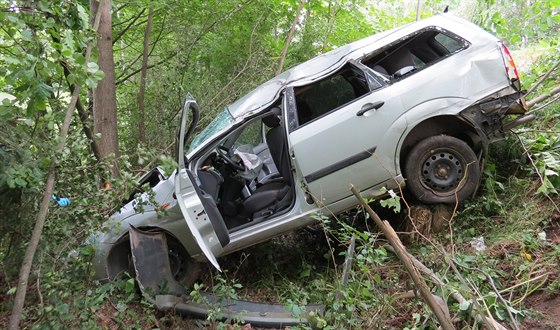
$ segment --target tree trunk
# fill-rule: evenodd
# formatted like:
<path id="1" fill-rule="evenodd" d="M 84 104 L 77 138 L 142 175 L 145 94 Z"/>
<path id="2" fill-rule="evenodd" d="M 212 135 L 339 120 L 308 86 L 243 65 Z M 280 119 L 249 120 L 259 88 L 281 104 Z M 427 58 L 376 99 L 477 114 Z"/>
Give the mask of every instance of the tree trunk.
<path id="1" fill-rule="evenodd" d="M 280 60 L 280 62 L 276 72 L 276 75 L 278 75 L 282 72 L 287 54 L 287 52 L 293 38 L 298 21 L 304 6 L 307 0 L 301 0 L 298 8 L 296 12 L 286 41 L 284 46 Z"/>
<path id="2" fill-rule="evenodd" d="M 119 169 L 116 161 L 120 155 L 118 145 L 117 120 L 116 90 L 115 81 L 115 73 L 112 44 L 112 28 L 111 1 L 106 1 L 90 0 L 91 13 L 95 16 L 99 11 L 100 23 L 97 31 L 99 36 L 97 41 L 98 61 L 99 68 L 105 73 L 104 77 L 93 91 L 93 111 L 94 131 L 95 135 L 100 135 L 98 146 L 100 156 L 103 160 L 112 155 L 114 158 L 111 164 L 111 173 L 114 177 L 119 175 Z"/>
<path id="3" fill-rule="evenodd" d="M 147 23 L 144 36 L 143 57 L 141 73 L 140 86 L 138 98 L 138 120 L 139 128 L 138 137 L 140 142 L 145 143 L 145 126 L 144 101 L 146 80 L 148 64 L 149 50 L 149 45 L 152 27 L 153 15 L 153 10 L 151 7 L 149 10 Z"/>

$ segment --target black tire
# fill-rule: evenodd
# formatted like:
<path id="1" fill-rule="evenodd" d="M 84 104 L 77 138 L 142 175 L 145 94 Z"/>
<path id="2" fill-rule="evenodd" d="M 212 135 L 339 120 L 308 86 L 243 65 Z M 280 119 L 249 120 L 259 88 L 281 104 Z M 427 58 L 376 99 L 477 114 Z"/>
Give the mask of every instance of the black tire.
<path id="1" fill-rule="evenodd" d="M 168 253 L 171 272 L 175 279 L 186 288 L 189 289 L 199 277 L 201 269 L 201 263 L 195 261 L 188 253 L 181 243 L 176 239 L 170 235 L 166 235 L 169 253 Z"/>
<path id="2" fill-rule="evenodd" d="M 481 178 L 479 163 L 474 151 L 462 140 L 446 135 L 439 135 L 426 138 L 414 146 L 406 159 L 404 173 L 408 190 L 421 202 L 429 204 L 439 203 L 452 204 L 463 201 L 473 196 L 477 189 Z"/>
<path id="3" fill-rule="evenodd" d="M 177 239 L 166 233 L 166 237 L 168 248 L 168 254 L 171 274 L 180 284 L 189 289 L 199 277 L 203 265 L 191 258 L 187 251 Z M 134 267 L 132 261 L 129 236 L 127 234 L 116 243 L 114 248 L 111 250 L 107 259 L 108 278 L 111 280 L 123 276 L 125 272 L 134 277 Z"/>

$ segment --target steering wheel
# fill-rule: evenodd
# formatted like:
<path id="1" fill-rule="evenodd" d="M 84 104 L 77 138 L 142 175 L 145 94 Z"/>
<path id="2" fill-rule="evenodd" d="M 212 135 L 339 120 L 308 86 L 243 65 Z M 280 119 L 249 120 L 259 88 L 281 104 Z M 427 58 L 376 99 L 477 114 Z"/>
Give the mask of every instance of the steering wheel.
<path id="1" fill-rule="evenodd" d="M 238 171 L 245 171 L 245 166 L 243 162 L 241 161 L 237 162 L 232 159 L 228 154 L 229 153 L 229 149 L 223 145 L 219 145 L 216 149 L 217 154 L 226 164 L 230 166 L 234 169 Z"/>

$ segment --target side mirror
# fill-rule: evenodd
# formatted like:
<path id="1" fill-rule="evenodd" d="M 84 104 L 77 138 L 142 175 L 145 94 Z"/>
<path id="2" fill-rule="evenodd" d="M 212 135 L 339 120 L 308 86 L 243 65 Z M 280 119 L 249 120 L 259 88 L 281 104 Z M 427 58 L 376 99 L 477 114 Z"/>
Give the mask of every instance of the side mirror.
<path id="1" fill-rule="evenodd" d="M 393 75 L 394 78 L 399 78 L 415 70 L 417 68 L 414 66 L 406 66 L 396 71 Z"/>

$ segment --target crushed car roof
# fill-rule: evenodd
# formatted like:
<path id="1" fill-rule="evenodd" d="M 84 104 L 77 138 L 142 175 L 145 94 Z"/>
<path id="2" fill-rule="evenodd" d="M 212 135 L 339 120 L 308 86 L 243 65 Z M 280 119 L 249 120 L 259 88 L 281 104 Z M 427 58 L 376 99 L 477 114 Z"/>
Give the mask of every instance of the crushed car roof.
<path id="1" fill-rule="evenodd" d="M 398 39 L 422 28 L 433 26 L 440 27 L 454 31 L 464 30 L 466 26 L 480 30 L 479 27 L 455 16 L 453 14 L 445 13 L 415 22 L 373 35 L 337 48 L 300 64 L 284 72 L 259 86 L 230 105 L 228 109 L 234 118 L 250 116 L 271 105 L 278 97 L 286 85 L 300 85 L 312 81 L 340 68 L 350 59 L 356 59 L 383 46 L 387 42 L 381 43 L 382 40 L 392 36 L 389 41 Z"/>

